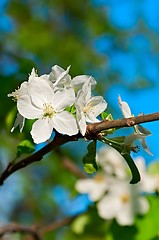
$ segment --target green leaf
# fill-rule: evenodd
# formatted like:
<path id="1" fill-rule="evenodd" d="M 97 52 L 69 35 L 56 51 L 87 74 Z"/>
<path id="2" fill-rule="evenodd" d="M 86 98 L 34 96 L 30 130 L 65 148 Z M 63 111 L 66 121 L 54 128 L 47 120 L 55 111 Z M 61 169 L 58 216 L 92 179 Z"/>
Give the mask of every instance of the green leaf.
<path id="1" fill-rule="evenodd" d="M 28 140 L 23 140 L 22 143 L 21 141 L 17 147 L 17 158 L 21 156 L 23 154 L 30 154 L 34 152 L 35 150 L 33 143 Z"/>
<path id="2" fill-rule="evenodd" d="M 150 204 L 150 208 L 148 212 L 148 213 L 143 216 L 139 216 L 136 218 L 135 225 L 136 226 L 138 230 L 137 235 L 135 239 L 138 240 L 144 239 L 148 240 L 152 240 L 159 239 L 158 231 L 159 229 L 158 213 L 159 205 L 159 197 L 155 195 L 150 195 L 152 196 L 148 196 L 149 204 Z"/>
<path id="3" fill-rule="evenodd" d="M 112 115 L 107 113 L 108 112 L 102 112 L 100 115 L 102 119 L 103 120 L 105 120 L 109 115 L 113 116 Z M 112 119 L 111 118 L 111 120 L 112 120 Z"/>
<path id="4" fill-rule="evenodd" d="M 87 153 L 83 158 L 84 169 L 87 173 L 91 174 L 97 171 L 98 170 L 98 166 L 96 162 L 96 141 L 92 141 L 87 147 L 88 152 Z"/>
<path id="5" fill-rule="evenodd" d="M 72 115 L 76 114 L 76 109 L 74 105 L 70 106 L 72 107 L 67 107 L 66 110 L 72 114 L 74 114 Z"/>

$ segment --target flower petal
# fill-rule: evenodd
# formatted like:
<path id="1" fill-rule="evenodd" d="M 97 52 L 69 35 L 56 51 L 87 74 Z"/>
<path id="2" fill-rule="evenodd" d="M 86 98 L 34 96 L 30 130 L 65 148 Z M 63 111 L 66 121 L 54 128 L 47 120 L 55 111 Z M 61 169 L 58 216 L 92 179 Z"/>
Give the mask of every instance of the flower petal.
<path id="1" fill-rule="evenodd" d="M 30 86 L 28 89 L 28 91 L 34 104 L 39 108 L 43 109 L 43 105 L 47 103 L 51 103 L 54 95 L 54 91 L 53 90 L 47 81 L 43 80 L 35 80 Z"/>
<path id="2" fill-rule="evenodd" d="M 62 72 L 56 80 L 54 84 L 54 87 L 56 87 L 61 84 L 63 84 L 65 87 L 65 85 L 70 86 L 71 82 L 71 78 L 69 74 L 68 74 L 70 67 L 71 66 L 67 67 L 66 71 Z"/>
<path id="3" fill-rule="evenodd" d="M 119 105 L 121 110 L 124 117 L 127 118 L 132 117 L 131 111 L 129 106 L 124 100 L 123 102 L 121 98 L 119 94 L 118 99 Z"/>
<path id="4" fill-rule="evenodd" d="M 53 123 L 51 119 L 47 118 L 43 119 L 39 119 L 33 124 L 31 132 L 32 137 L 35 143 L 40 143 L 44 142 L 50 138 L 53 130 Z"/>
<path id="5" fill-rule="evenodd" d="M 54 65 L 52 68 L 52 71 L 49 76 L 49 80 L 53 82 L 53 83 L 56 82 L 56 81 L 58 78 L 65 70 L 59 66 L 58 65 Z"/>
<path id="6" fill-rule="evenodd" d="M 78 129 L 76 121 L 73 115 L 70 113 L 66 111 L 62 111 L 64 112 L 57 113 L 54 115 L 52 120 L 53 120 L 54 127 L 57 131 L 58 132 L 62 134 L 66 134 L 70 136 L 73 135 L 74 135 L 78 133 Z"/>
<path id="7" fill-rule="evenodd" d="M 107 108 L 107 103 L 104 99 L 104 98 L 100 96 L 95 96 L 97 97 L 92 97 L 87 104 L 90 104 L 92 106 L 92 110 L 95 117 L 96 117 L 101 113 Z"/>
<path id="8" fill-rule="evenodd" d="M 21 97 L 20 98 L 17 102 L 17 107 L 20 114 L 24 117 L 28 119 L 34 119 L 42 117 L 43 113 L 43 111 L 32 104 L 31 100 L 29 95 L 25 95 Z"/>
<path id="9" fill-rule="evenodd" d="M 55 111 L 59 112 L 60 111 L 64 110 L 67 106 L 68 107 L 72 106 L 75 102 L 75 94 L 73 89 L 69 88 L 67 89 L 62 90 L 64 91 L 58 91 L 54 94 L 52 102 L 55 109 Z"/>
<path id="10" fill-rule="evenodd" d="M 97 83 L 95 79 L 93 77 L 86 75 L 81 75 L 74 77 L 72 80 L 72 84 L 74 88 L 76 91 L 80 90 L 83 84 L 91 78 L 91 89 L 94 89 Z"/>
<path id="11" fill-rule="evenodd" d="M 83 193 L 84 193 L 88 194 L 91 201 L 96 201 L 100 199 L 103 195 L 105 192 L 107 188 L 107 185 L 105 181 L 96 181 L 93 179 L 82 179 L 77 181 L 75 186 L 78 192 Z"/>
<path id="12" fill-rule="evenodd" d="M 105 196 L 97 203 L 97 205 L 98 213 L 100 217 L 103 217 L 101 218 L 108 220 L 106 219 L 111 219 L 115 217 L 119 206 L 119 202 L 117 198 L 114 198 L 114 196 L 110 194 L 109 194 Z"/>
<path id="13" fill-rule="evenodd" d="M 116 217 L 116 219 L 119 225 L 124 226 L 128 226 L 133 225 L 134 221 L 135 212 L 132 208 L 131 204 L 129 203 L 122 203 L 119 209 L 118 210 Z"/>
<path id="14" fill-rule="evenodd" d="M 17 115 L 13 128 L 11 130 L 12 133 L 16 127 L 19 126 L 20 130 L 21 133 L 22 131 L 24 126 L 25 120 L 25 118 L 19 113 L 17 113 Z"/>
<path id="15" fill-rule="evenodd" d="M 76 115 L 77 121 L 81 134 L 84 136 L 86 132 L 86 121 L 84 113 L 79 109 L 77 107 L 76 111 Z"/>

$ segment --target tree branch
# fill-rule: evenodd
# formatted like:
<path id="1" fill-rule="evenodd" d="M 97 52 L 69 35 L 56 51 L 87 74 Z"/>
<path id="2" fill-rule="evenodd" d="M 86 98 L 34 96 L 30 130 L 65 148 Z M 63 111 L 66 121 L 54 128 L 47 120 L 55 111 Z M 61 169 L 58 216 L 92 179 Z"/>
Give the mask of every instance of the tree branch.
<path id="1" fill-rule="evenodd" d="M 34 162 L 42 160 L 43 156 L 47 154 L 49 152 L 66 143 L 73 141 L 78 141 L 79 138 L 83 138 L 82 134 L 78 134 L 73 136 L 62 135 L 58 133 L 57 133 L 54 138 L 52 142 L 51 142 L 41 149 L 33 154 L 23 159 L 18 162 L 13 164 L 14 163 L 10 162 L 5 170 L 1 173 L 0 180 L 0 185 L 2 185 L 5 179 L 6 179 L 13 173 L 20 169 L 25 167 L 30 164 Z M 98 123 L 96 123 L 88 124 L 85 136 L 85 138 L 89 140 L 98 138 L 98 135 L 101 131 L 113 128 L 119 129 L 120 128 L 127 127 L 131 127 L 138 124 L 143 123 L 155 121 L 159 120 L 159 112 L 158 112 L 150 114 L 144 115 L 143 115 L 135 117 L 127 118 L 117 120 L 107 121 L 109 120 L 104 120 Z"/>
<path id="2" fill-rule="evenodd" d="M 81 215 L 81 213 L 74 216 L 70 216 L 63 219 L 51 222 L 49 224 L 42 226 L 31 226 L 31 227 L 20 225 L 21 224 L 12 223 L 5 226 L 0 227 L 0 238 L 4 236 L 5 234 L 12 233 L 19 233 L 31 235 L 34 239 L 35 240 L 42 240 L 44 235 L 49 232 L 51 231 L 55 231 L 55 230 L 67 225 L 73 222 L 73 220 L 77 218 L 77 217 Z"/>
<path id="3" fill-rule="evenodd" d="M 0 227 L 0 238 L 2 237 L 6 234 L 10 233 L 14 233 L 18 232 L 20 233 L 27 234 L 31 235 L 34 239 L 35 240 L 42 240 L 42 239 L 40 235 L 36 229 L 37 228 L 31 227 L 29 227 L 13 223 L 5 226 Z"/>
<path id="4" fill-rule="evenodd" d="M 78 135 L 72 136 L 68 136 L 66 135 L 64 136 L 60 134 L 57 134 L 53 140 L 44 147 L 38 151 L 31 155 L 23 159 L 16 163 L 14 163 L 10 162 L 7 167 L 2 173 L 0 177 L 0 185 L 3 185 L 4 180 L 8 178 L 11 174 L 18 170 L 27 166 L 34 162 L 42 160 L 43 156 L 50 152 L 56 148 L 68 142 L 73 141 L 77 141 L 79 137 Z"/>
<path id="5" fill-rule="evenodd" d="M 104 120 L 98 123 L 94 123 L 90 124 L 87 125 L 86 137 L 92 139 L 92 137 L 104 130 L 107 130 L 113 128 L 119 129 L 120 128 L 127 127 L 131 127 L 138 124 L 143 123 L 155 121 L 158 121 L 159 119 L 159 112 L 154 113 L 145 115 L 137 116 L 138 117 L 125 118 L 117 120 L 107 121 L 109 120 Z"/>

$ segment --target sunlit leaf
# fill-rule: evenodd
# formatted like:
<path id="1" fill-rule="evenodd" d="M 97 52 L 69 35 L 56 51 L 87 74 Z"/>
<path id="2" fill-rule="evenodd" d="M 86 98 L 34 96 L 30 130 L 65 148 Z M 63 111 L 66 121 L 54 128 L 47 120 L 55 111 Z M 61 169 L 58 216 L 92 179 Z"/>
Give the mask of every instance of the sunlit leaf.
<path id="1" fill-rule="evenodd" d="M 19 157 L 23 154 L 30 154 L 34 152 L 35 150 L 34 144 L 28 140 L 23 140 L 22 143 L 21 141 L 17 147 L 17 157 Z"/>

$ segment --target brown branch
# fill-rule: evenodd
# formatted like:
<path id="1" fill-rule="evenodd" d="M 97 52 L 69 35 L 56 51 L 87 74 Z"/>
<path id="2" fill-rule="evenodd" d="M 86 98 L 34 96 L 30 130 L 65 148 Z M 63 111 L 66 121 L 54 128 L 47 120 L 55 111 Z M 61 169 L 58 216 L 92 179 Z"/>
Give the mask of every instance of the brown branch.
<path id="1" fill-rule="evenodd" d="M 138 124 L 143 123 L 155 121 L 158 121 L 159 119 L 159 112 L 154 113 L 145 115 L 137 116 L 138 117 L 125 118 L 117 120 L 107 121 L 109 120 L 104 120 L 98 123 L 88 124 L 87 126 L 87 130 L 86 134 L 89 139 L 92 139 L 92 137 L 104 130 L 107 130 L 113 128 L 117 128 L 115 129 L 126 127 L 131 127 Z"/>
<path id="2" fill-rule="evenodd" d="M 18 170 L 27 166 L 34 162 L 42 160 L 43 156 L 45 155 L 56 148 L 68 142 L 73 141 L 77 141 L 79 137 L 78 135 L 74 136 L 66 136 L 68 135 L 63 136 L 59 134 L 57 134 L 54 139 L 54 140 L 38 151 L 31 155 L 23 159 L 16 163 L 14 163 L 10 162 L 7 167 L 2 173 L 0 177 L 0 185 L 3 185 L 4 180 L 8 178 L 11 174 Z"/>
<path id="3" fill-rule="evenodd" d="M 44 236 L 45 233 L 52 231 L 54 231 L 59 228 L 67 225 L 71 223 L 72 223 L 73 220 L 77 218 L 80 214 L 77 215 L 68 217 L 67 217 L 61 220 L 55 221 L 47 225 L 40 228 L 40 232 L 41 236 Z"/>
<path id="4" fill-rule="evenodd" d="M 0 238 L 4 236 L 5 234 L 12 233 L 16 233 L 18 232 L 23 234 L 27 234 L 31 235 L 34 239 L 35 240 L 42 240 L 41 236 L 37 230 L 35 230 L 37 229 L 33 227 L 29 227 L 13 223 L 5 226 L 0 227 Z"/>
<path id="5" fill-rule="evenodd" d="M 18 162 L 13 164 L 14 163 L 10 162 L 5 170 L 1 173 L 0 180 L 0 185 L 2 185 L 5 179 L 7 179 L 11 174 L 20 169 L 25 167 L 30 164 L 34 162 L 42 160 L 43 156 L 49 152 L 64 144 L 72 141 L 76 141 L 80 138 L 82 138 L 81 134 L 79 134 L 72 136 L 64 136 L 60 134 L 56 134 L 54 140 L 44 147 L 30 156 L 23 159 Z M 155 121 L 159 120 L 159 112 L 149 114 L 136 117 L 126 118 L 118 120 L 111 120 L 113 121 L 104 120 L 98 123 L 94 123 L 90 124 L 87 125 L 87 130 L 85 135 L 86 139 L 90 140 L 93 139 L 97 139 L 98 135 L 101 131 L 113 128 L 117 128 L 115 129 L 126 127 L 131 127 L 137 124 Z"/>
<path id="6" fill-rule="evenodd" d="M 57 149 L 56 148 L 54 152 L 58 155 L 59 158 L 60 156 L 60 159 L 64 168 L 68 170 L 75 176 L 79 178 L 83 179 L 87 178 L 86 174 L 74 163 L 72 159 L 71 159 L 62 152 L 60 148 Z"/>
<path id="7" fill-rule="evenodd" d="M 71 223 L 75 219 L 79 216 L 81 215 L 81 213 L 74 216 L 70 216 L 65 218 L 64 219 L 51 222 L 49 224 L 42 226 L 30 226 L 32 227 L 25 226 L 18 224 L 12 223 L 5 226 L 0 227 L 0 240 L 5 234 L 12 233 L 18 233 L 30 235 L 35 239 L 33 240 L 42 240 L 44 235 L 49 232 L 51 231 L 55 231 L 55 230 L 67 225 Z"/>

